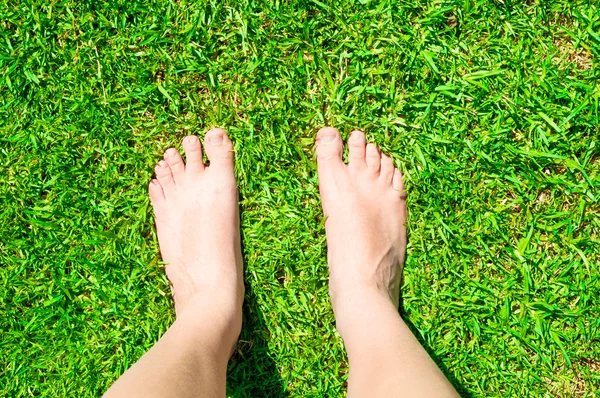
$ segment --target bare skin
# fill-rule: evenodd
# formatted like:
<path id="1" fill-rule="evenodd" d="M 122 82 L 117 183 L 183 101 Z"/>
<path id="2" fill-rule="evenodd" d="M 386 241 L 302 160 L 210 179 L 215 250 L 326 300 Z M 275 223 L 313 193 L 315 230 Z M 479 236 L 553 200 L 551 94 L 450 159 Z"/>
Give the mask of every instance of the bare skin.
<path id="1" fill-rule="evenodd" d="M 373 144 L 367 144 L 364 133 L 354 130 L 349 140 L 349 164 L 342 162 L 343 145 L 339 132 L 328 126 L 319 131 L 316 142 L 320 192 L 325 216 L 330 276 L 330 293 L 338 330 L 344 341 L 348 354 L 350 365 L 348 393 L 349 397 L 458 397 L 456 391 L 417 341 L 397 312 L 401 274 L 406 248 L 406 207 L 402 175 L 394 166 L 392 159 L 383 153 Z"/>
<path id="2" fill-rule="evenodd" d="M 157 344 L 123 375 L 106 393 L 106 397 L 204 397 L 225 396 L 225 381 L 227 362 L 241 330 L 243 297 L 244 293 L 238 207 L 238 196 L 233 166 L 233 146 L 223 129 L 213 129 L 206 134 L 204 147 L 211 166 L 204 165 L 202 158 L 202 146 L 196 136 L 186 137 L 183 142 L 187 163 L 174 148 L 165 151 L 165 160 L 159 162 L 155 169 L 156 179 L 150 183 L 149 193 L 154 209 L 161 253 L 172 289 L 177 319 Z"/>
<path id="3" fill-rule="evenodd" d="M 223 130 L 215 129 L 207 132 L 204 147 L 211 165 L 203 165 L 201 144 L 195 136 L 184 138 L 186 164 L 175 149 L 169 149 L 155 170 L 157 178 L 150 183 L 149 192 L 154 209 L 160 249 L 172 287 L 177 319 L 161 339 L 106 392 L 106 397 L 224 397 L 227 362 L 241 330 L 241 308 L 244 295 L 236 185 L 233 168 L 233 146 Z M 400 280 L 406 244 L 406 214 L 402 178 L 389 156 L 384 155 L 372 144 L 366 145 L 364 133 L 354 132 L 349 143 L 350 163 L 346 165 L 341 161 L 342 145 L 340 134 L 334 128 L 323 128 L 317 136 L 317 153 L 321 196 L 325 213 L 330 275 L 330 293 L 339 331 L 344 340 L 350 361 L 349 396 L 382 397 L 454 397 L 458 395 L 405 325 L 397 311 Z"/>

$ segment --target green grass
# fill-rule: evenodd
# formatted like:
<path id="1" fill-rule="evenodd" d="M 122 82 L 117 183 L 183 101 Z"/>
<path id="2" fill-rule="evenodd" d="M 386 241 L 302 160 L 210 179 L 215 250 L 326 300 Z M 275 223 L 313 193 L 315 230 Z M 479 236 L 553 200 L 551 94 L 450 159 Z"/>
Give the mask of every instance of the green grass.
<path id="1" fill-rule="evenodd" d="M 154 343 L 175 318 L 160 260 L 146 190 L 154 165 L 169 145 L 180 147 L 181 137 L 217 126 L 227 128 L 236 146 L 247 290 L 244 331 L 229 368 L 229 396 L 339 396 L 344 394 L 348 365 L 328 299 L 324 233 L 312 147 L 314 133 L 323 125 L 335 125 L 345 134 L 359 127 L 391 155 L 406 174 L 409 203 L 409 245 L 403 292 L 403 314 L 425 347 L 465 397 L 592 397 L 600 394 L 600 104 L 600 5 L 594 1 L 425 1 L 239 1 L 143 0 L 83 1 L 3 0 L 0 11 L 0 396 L 98 396 Z"/>

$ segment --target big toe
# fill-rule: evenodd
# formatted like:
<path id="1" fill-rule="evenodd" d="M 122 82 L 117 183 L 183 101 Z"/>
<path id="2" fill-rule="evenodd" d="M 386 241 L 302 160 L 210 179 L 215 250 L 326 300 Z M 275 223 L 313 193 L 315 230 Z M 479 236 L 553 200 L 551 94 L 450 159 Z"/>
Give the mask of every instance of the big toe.
<path id="1" fill-rule="evenodd" d="M 343 164 L 342 159 L 342 152 L 343 148 L 340 134 L 338 130 L 332 127 L 324 127 L 317 132 L 316 143 L 316 151 L 317 161 L 320 167 L 330 164 Z"/>
<path id="2" fill-rule="evenodd" d="M 342 142 L 340 134 L 335 128 L 329 127 L 324 127 L 317 133 L 316 146 L 316 154 L 318 166 L 319 187 L 321 194 L 322 203 L 325 214 L 329 214 L 332 204 L 335 200 L 338 184 L 336 183 L 343 174 L 345 166 L 342 160 Z"/>
<path id="3" fill-rule="evenodd" d="M 206 133 L 204 144 L 205 150 L 210 163 L 210 168 L 225 169 L 233 169 L 233 164 L 234 154 L 233 145 L 224 129 L 216 128 Z"/>

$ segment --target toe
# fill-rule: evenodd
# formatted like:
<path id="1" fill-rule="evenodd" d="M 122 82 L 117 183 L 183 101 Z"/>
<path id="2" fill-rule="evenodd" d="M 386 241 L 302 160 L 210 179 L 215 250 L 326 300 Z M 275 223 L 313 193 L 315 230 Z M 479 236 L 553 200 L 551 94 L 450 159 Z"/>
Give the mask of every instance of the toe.
<path id="1" fill-rule="evenodd" d="M 403 177 L 401 173 L 398 169 L 395 169 L 394 171 L 392 183 L 392 188 L 399 193 L 399 195 L 404 199 L 406 195 L 403 181 Z"/>
<path id="2" fill-rule="evenodd" d="M 158 180 L 162 188 L 164 196 L 167 197 L 169 191 L 173 189 L 174 185 L 173 174 L 172 176 L 171 170 L 167 162 L 162 159 L 155 168 L 155 173 Z"/>
<path id="3" fill-rule="evenodd" d="M 163 191 L 161 186 L 157 179 L 152 179 L 149 185 L 149 195 L 152 203 L 155 208 L 161 205 L 162 203 L 165 199 Z"/>
<path id="4" fill-rule="evenodd" d="M 383 154 L 381 158 L 381 162 L 380 179 L 385 183 L 389 185 L 392 184 L 392 180 L 394 173 L 394 165 L 393 160 L 388 154 Z"/>
<path id="5" fill-rule="evenodd" d="M 374 173 L 379 173 L 381 164 L 381 153 L 375 144 L 369 143 L 366 148 L 366 160 L 367 166 L 370 171 Z"/>
<path id="6" fill-rule="evenodd" d="M 332 127 L 326 127 L 319 130 L 316 140 L 316 154 L 319 165 L 324 164 L 343 164 L 342 159 L 342 142 L 340 134 L 338 130 Z"/>
<path id="7" fill-rule="evenodd" d="M 364 133 L 360 131 L 353 131 L 348 141 L 349 159 L 349 165 L 351 169 L 363 169 L 366 165 L 366 161 L 365 157 L 366 153 L 366 139 Z"/>
<path id="8" fill-rule="evenodd" d="M 346 167 L 342 159 L 342 142 L 340 134 L 335 128 L 329 127 L 324 127 L 317 134 L 315 148 L 318 166 L 318 173 L 319 187 L 324 213 L 327 216 L 332 208 L 336 206 L 336 197 L 338 192 L 338 188 L 341 183 Z"/>
<path id="9" fill-rule="evenodd" d="M 197 175 L 204 170 L 204 166 L 202 152 L 202 147 L 198 138 L 198 137 L 191 135 L 184 138 L 183 143 L 186 159 L 186 174 L 193 175 L 191 176 Z"/>
<path id="10" fill-rule="evenodd" d="M 234 154 L 233 145 L 227 134 L 223 129 L 215 128 L 206 133 L 204 144 L 205 150 L 210 163 L 211 168 L 215 167 L 218 169 L 233 169 L 233 164 Z"/>
<path id="11" fill-rule="evenodd" d="M 185 173 L 185 165 L 182 158 L 180 154 L 177 150 L 173 148 L 169 148 L 164 154 L 164 158 L 166 162 L 167 162 L 169 166 L 174 179 L 175 183 L 181 183 L 184 177 Z"/>

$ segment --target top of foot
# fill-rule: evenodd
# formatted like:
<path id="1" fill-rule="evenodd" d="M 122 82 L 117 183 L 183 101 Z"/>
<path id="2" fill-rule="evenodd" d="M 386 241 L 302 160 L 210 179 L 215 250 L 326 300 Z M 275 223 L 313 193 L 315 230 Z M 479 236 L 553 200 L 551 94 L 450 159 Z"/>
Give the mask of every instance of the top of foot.
<path id="1" fill-rule="evenodd" d="M 331 126 L 318 131 L 316 143 L 320 193 L 325 216 L 330 274 L 330 291 L 334 310 L 343 301 L 365 289 L 387 295 L 394 305 L 398 306 L 400 281 L 406 246 L 406 210 L 402 175 L 395 167 L 391 157 L 382 153 L 377 146 L 371 143 L 367 144 L 364 132 L 353 131 L 348 141 L 349 160 L 347 165 L 342 160 L 343 145 L 340 133 Z"/>
<path id="2" fill-rule="evenodd" d="M 239 227 L 238 199 L 233 160 L 234 156 L 232 143 L 223 129 L 213 129 L 207 133 L 204 142 L 204 149 L 210 162 L 209 167 L 203 163 L 202 146 L 197 136 L 188 136 L 183 140 L 186 162 L 175 148 L 169 148 L 155 168 L 156 178 L 150 182 L 149 191 L 155 215 L 157 232 L 162 258 L 165 263 L 167 277 L 171 283 L 177 316 L 194 310 L 198 305 L 209 305 L 221 312 L 215 316 L 224 319 L 232 319 L 241 325 L 241 304 L 243 297 L 242 262 Z"/>

